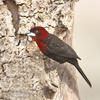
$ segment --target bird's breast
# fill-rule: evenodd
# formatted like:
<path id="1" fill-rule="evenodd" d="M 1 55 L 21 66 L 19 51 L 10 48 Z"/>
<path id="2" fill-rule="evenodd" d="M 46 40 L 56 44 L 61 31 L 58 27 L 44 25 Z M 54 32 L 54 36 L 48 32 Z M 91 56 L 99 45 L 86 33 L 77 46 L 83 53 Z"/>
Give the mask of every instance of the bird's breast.
<path id="1" fill-rule="evenodd" d="M 39 48 L 42 53 L 45 53 L 47 48 L 46 44 L 39 40 L 36 40 L 36 42 Z"/>

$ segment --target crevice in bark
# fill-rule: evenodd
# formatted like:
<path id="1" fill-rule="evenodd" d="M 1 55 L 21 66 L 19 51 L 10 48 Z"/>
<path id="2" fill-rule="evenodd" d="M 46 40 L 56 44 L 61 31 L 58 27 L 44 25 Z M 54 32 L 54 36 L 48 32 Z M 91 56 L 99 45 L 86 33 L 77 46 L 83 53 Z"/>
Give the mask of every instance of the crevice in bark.
<path id="1" fill-rule="evenodd" d="M 63 40 L 64 40 L 69 36 L 67 35 L 71 33 L 70 32 L 67 26 L 66 26 L 62 23 L 61 18 L 64 16 L 60 13 L 62 12 L 60 10 L 58 14 L 57 13 L 58 19 L 58 21 L 56 22 L 58 22 L 56 27 L 55 30 L 56 35 L 59 35 L 57 36 L 64 34 L 65 33 L 64 37 L 63 35 Z"/>
<path id="2" fill-rule="evenodd" d="M 6 76 L 6 73 L 3 65 L 4 65 L 2 62 L 1 66 L 3 74 Z"/>
<path id="3" fill-rule="evenodd" d="M 54 90 L 47 86 L 46 85 L 43 89 L 44 94 L 46 98 L 51 99 L 53 99 L 53 97 L 56 91 L 54 91 Z"/>
<path id="4" fill-rule="evenodd" d="M 19 23 L 20 19 L 19 19 L 18 6 L 14 0 L 3 0 L 4 4 L 6 4 L 8 8 L 9 12 L 10 11 L 12 15 L 12 22 L 13 26 L 15 29 L 15 35 L 16 37 L 19 29 Z"/>
<path id="5" fill-rule="evenodd" d="M 10 65 L 11 61 L 4 61 L 6 62 L 2 62 L 1 66 L 3 74 L 6 76 L 6 74 L 5 70 L 4 65 L 9 63 Z"/>

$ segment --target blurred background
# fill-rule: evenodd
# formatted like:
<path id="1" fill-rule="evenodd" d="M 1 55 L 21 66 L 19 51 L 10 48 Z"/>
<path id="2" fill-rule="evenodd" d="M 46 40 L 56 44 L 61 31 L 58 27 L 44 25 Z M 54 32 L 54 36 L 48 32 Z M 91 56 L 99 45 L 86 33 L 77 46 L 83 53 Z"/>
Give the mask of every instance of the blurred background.
<path id="1" fill-rule="evenodd" d="M 80 65 L 90 80 L 93 86 L 94 87 L 90 88 L 88 86 L 81 76 L 78 73 L 78 81 L 80 94 L 81 100 L 100 100 L 100 0 L 81 0 L 75 4 L 75 9 L 74 32 L 74 37 L 73 46 L 76 51 L 78 54 L 82 59 L 83 60 L 79 61 Z"/>

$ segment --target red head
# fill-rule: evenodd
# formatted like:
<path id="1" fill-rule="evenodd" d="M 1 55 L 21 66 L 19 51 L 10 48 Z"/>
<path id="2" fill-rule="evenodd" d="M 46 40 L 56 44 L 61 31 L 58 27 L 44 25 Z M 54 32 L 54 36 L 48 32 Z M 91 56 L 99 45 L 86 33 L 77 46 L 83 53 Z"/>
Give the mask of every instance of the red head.
<path id="1" fill-rule="evenodd" d="M 45 44 L 41 41 L 44 40 L 48 38 L 49 33 L 42 27 L 38 27 L 40 26 L 32 28 L 31 27 L 30 31 L 26 32 L 25 34 L 32 37 L 36 42 L 42 52 L 45 53 L 46 49 L 46 44 Z"/>
<path id="2" fill-rule="evenodd" d="M 33 37 L 34 40 L 38 39 L 39 40 L 45 40 L 48 36 L 48 32 L 42 27 L 36 26 L 38 27 L 31 28 L 30 31 L 29 30 L 26 34 L 29 36 Z"/>

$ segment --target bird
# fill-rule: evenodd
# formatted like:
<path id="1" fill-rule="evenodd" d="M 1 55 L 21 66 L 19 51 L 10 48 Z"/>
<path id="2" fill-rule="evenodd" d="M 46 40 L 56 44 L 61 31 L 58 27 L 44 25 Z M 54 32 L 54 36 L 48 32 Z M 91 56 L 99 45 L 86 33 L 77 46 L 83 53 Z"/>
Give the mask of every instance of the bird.
<path id="1" fill-rule="evenodd" d="M 88 78 L 87 77 L 84 73 L 80 66 L 79 67 L 78 60 L 82 60 L 81 59 L 70 45 L 69 45 L 55 35 L 54 34 L 50 34 L 44 27 L 38 26 L 34 26 L 36 27 L 33 27 L 24 34 L 28 36 L 29 36 L 33 37 L 32 38 L 37 44 L 41 52 L 46 56 L 61 64 L 62 64 L 66 62 L 67 62 L 75 66 L 75 67 L 79 72 L 85 80 L 90 87 L 92 87 L 92 85 Z"/>

